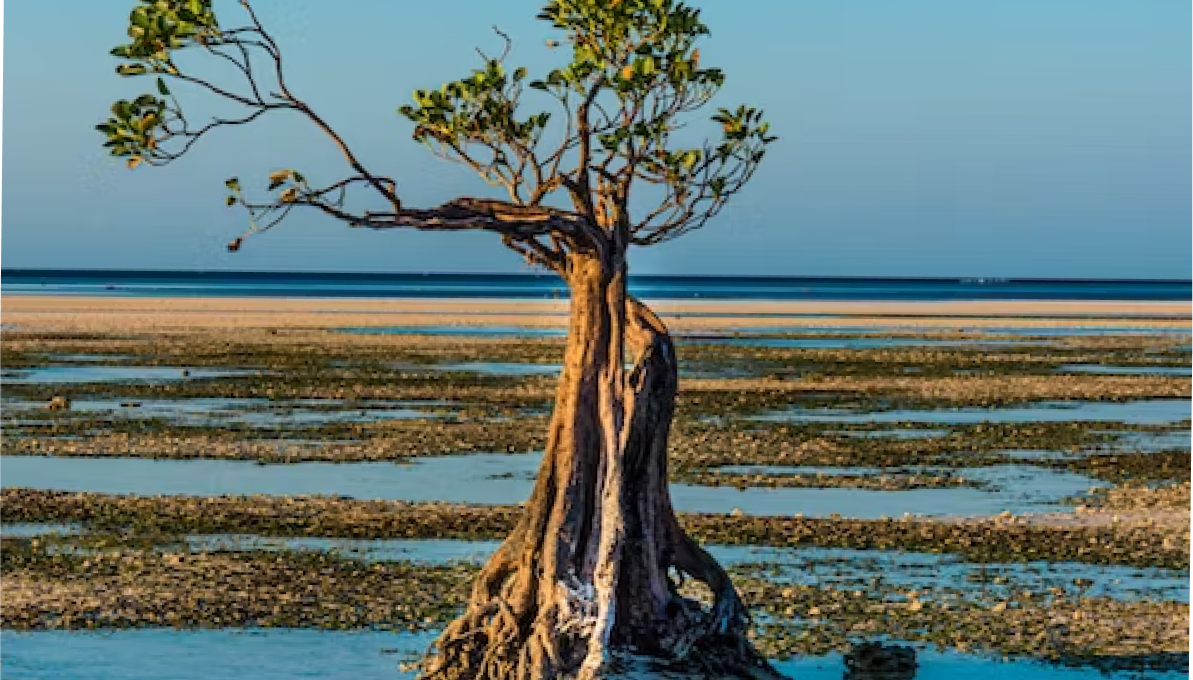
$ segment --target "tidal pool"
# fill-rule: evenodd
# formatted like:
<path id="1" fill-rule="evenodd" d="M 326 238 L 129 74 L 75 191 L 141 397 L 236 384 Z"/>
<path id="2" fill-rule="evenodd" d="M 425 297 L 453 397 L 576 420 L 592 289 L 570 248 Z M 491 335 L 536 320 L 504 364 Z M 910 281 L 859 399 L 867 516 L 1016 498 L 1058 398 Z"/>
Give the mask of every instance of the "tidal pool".
<path id="1" fill-rule="evenodd" d="M 439 371 L 476 373 L 486 375 L 517 376 L 544 375 L 556 375 L 560 373 L 562 367 L 558 364 L 546 364 L 515 362 L 465 362 L 452 364 L 432 364 L 419 367 Z"/>
<path id="2" fill-rule="evenodd" d="M 846 436 L 862 438 L 881 438 L 886 437 L 896 439 L 906 439 L 936 437 L 947 436 L 952 431 L 945 429 L 913 428 L 897 428 L 895 429 L 869 430 L 846 430 L 825 433 L 840 436 Z"/>
<path id="3" fill-rule="evenodd" d="M 209 680 L 213 678 L 240 678 L 244 680 L 293 680 L 297 678 L 321 678 L 333 680 L 406 680 L 416 677 L 414 670 L 401 670 L 398 665 L 419 658 L 437 633 L 401 633 L 370 631 L 326 631 L 283 629 L 233 629 L 199 630 L 138 629 L 98 632 L 2 632 L 0 655 L 7 680 Z M 1148 680 L 1173 680 L 1184 676 L 1177 672 L 1132 672 L 1128 674 L 1106 674 L 1090 668 L 1069 668 L 1032 661 L 1009 661 L 981 655 L 933 651 L 917 646 L 919 666 L 915 680 L 1003 680 L 1010 677 L 1025 680 L 1113 680 L 1130 678 Z M 803 680 L 841 680 L 846 669 L 839 653 L 821 657 L 798 657 L 773 663 L 781 673 Z"/>
<path id="4" fill-rule="evenodd" d="M 833 349 L 875 349 L 901 347 L 954 347 L 1017 346 L 1028 344 L 1021 340 L 1010 340 L 988 339 L 977 337 L 970 339 L 948 339 L 905 337 L 849 337 L 835 338 L 813 337 L 753 337 L 723 336 L 709 337 L 705 336 L 685 337 L 681 335 L 679 340 L 696 343 L 753 347 L 782 348 Z"/>
<path id="5" fill-rule="evenodd" d="M 1065 401 L 1038 402 L 1030 406 L 1011 407 L 920 410 L 897 410 L 868 412 L 829 408 L 812 409 L 799 407 L 752 416 L 753 420 L 803 422 L 879 423 L 908 422 L 943 424 L 1016 423 L 1020 422 L 1111 421 L 1138 424 L 1159 424 L 1180 422 L 1191 418 L 1191 401 L 1186 399 L 1150 399 L 1123 402 Z"/>
<path id="6" fill-rule="evenodd" d="M 950 555 L 901 551 L 876 551 L 830 548 L 785 548 L 705 544 L 705 548 L 724 566 L 758 565 L 768 580 L 802 585 L 831 586 L 838 589 L 868 588 L 876 578 L 885 585 L 908 589 L 945 587 L 973 595 L 1007 595 L 1012 590 L 1028 589 L 1038 593 L 1057 587 L 1071 594 L 1134 601 L 1144 598 L 1183 601 L 1189 598 L 1188 571 L 1060 562 L 998 563 L 978 564 Z M 225 534 L 188 536 L 187 548 L 195 552 L 254 550 L 305 550 L 336 553 L 353 558 L 374 561 L 400 561 L 431 564 L 462 562 L 482 565 L 501 543 L 495 540 L 409 539 L 370 540 Z M 1079 586 L 1074 583 L 1078 578 L 1084 582 Z"/>
<path id="7" fill-rule="evenodd" d="M 792 466 L 772 465 L 738 465 L 713 468 L 709 471 L 728 474 L 824 477 L 863 476 L 878 478 L 885 476 L 940 475 L 952 472 L 955 476 L 975 483 L 986 491 L 998 494 L 1007 502 L 1020 506 L 1051 502 L 1057 499 L 1080 495 L 1093 489 L 1107 487 L 1108 483 L 1076 473 L 1027 465 L 1008 464 L 974 468 L 902 467 L 897 468 Z M 1008 452 L 1011 459 L 1016 459 L 1015 452 Z"/>
<path id="8" fill-rule="evenodd" d="M 2 377 L 3 383 L 16 384 L 50 384 L 128 382 L 140 381 L 155 382 L 189 380 L 256 375 L 262 372 L 256 369 L 167 367 L 163 366 L 116 366 L 62 365 L 58 366 L 43 366 L 5 370 Z"/>
<path id="9" fill-rule="evenodd" d="M 1189 450 L 1193 441 L 1193 434 L 1189 430 L 1160 432 L 1110 432 L 1121 436 L 1116 441 L 1103 445 L 1104 449 L 1116 451 L 1158 451 L 1180 449 Z"/>
<path id="10" fill-rule="evenodd" d="M 419 409 L 428 406 L 448 406 L 450 402 L 424 401 L 350 403 L 341 401 L 317 399 L 285 401 L 273 401 L 266 399 L 230 398 L 194 398 L 181 400 L 127 399 L 86 399 L 72 400 L 70 411 L 57 412 L 57 417 L 68 417 L 72 414 L 100 414 L 130 419 L 164 419 L 174 423 L 191 425 L 246 424 L 261 427 L 316 427 L 324 424 L 360 422 L 394 419 L 435 418 L 443 415 Z M 5 402 L 5 410 L 44 409 L 46 404 L 26 401 Z M 26 419 L 17 423 L 33 422 Z"/>
<path id="11" fill-rule="evenodd" d="M 1193 367 L 1187 366 L 1127 366 L 1096 364 L 1067 364 L 1058 367 L 1058 372 L 1072 372 L 1105 375 L 1153 375 L 1186 376 L 1193 375 Z"/>
<path id="12" fill-rule="evenodd" d="M 22 538 L 53 535 L 70 535 L 83 533 L 84 529 L 81 525 L 70 523 L 32 523 L 8 523 L 0 524 L 0 536 L 7 538 Z"/>
<path id="13" fill-rule="evenodd" d="M 1050 337 L 1061 336 L 1138 336 L 1142 335 L 1177 336 L 1191 335 L 1191 329 L 1171 326 L 1029 326 L 973 325 L 957 319 L 952 323 L 942 323 L 927 325 L 912 322 L 887 325 L 848 325 L 848 318 L 836 315 L 770 314 L 750 312 L 746 313 L 716 313 L 712 314 L 684 313 L 683 317 L 714 316 L 764 318 L 813 317 L 839 319 L 842 323 L 820 325 L 796 326 L 764 325 L 735 326 L 733 332 L 745 334 L 752 333 L 782 333 L 791 335 L 810 334 L 874 335 L 887 332 L 896 337 L 908 337 L 915 333 L 928 334 L 954 333 L 963 334 L 960 340 L 978 340 L 998 335 Z M 717 333 L 710 330 L 709 334 Z"/>
<path id="14" fill-rule="evenodd" d="M 175 494 L 202 496 L 231 495 L 337 495 L 363 499 L 454 502 L 507 505 L 523 502 L 529 496 L 540 458 L 539 454 L 478 454 L 424 458 L 410 463 L 305 463 L 264 465 L 251 461 L 15 456 L 3 458 L 3 486 L 144 495 Z M 671 484 L 671 495 L 678 511 L 786 516 L 801 513 L 810 517 L 842 516 L 860 518 L 896 517 L 905 514 L 933 516 L 989 516 L 1008 510 L 1016 513 L 1057 511 L 1056 502 L 1100 484 L 1080 475 L 1026 467 L 1016 472 L 1015 486 L 1003 489 L 992 483 L 991 490 L 962 487 L 887 491 L 845 488 L 735 488 Z"/>

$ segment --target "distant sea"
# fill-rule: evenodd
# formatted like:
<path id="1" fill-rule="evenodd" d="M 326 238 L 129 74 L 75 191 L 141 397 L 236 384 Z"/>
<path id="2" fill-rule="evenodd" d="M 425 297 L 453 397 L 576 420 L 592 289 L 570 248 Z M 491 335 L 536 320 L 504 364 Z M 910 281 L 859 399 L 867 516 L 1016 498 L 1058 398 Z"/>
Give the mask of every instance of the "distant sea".
<path id="1" fill-rule="evenodd" d="M 419 274 L 192 271 L 31 269 L 0 269 L 0 289 L 4 293 L 36 294 L 173 297 L 451 298 L 549 299 L 566 297 L 567 289 L 556 276 L 544 274 Z M 655 300 L 891 300 L 914 301 L 971 300 L 1069 300 L 1188 301 L 1193 299 L 1193 282 L 1186 280 L 1122 280 L 947 278 L 633 276 L 630 289 L 641 298 Z"/>

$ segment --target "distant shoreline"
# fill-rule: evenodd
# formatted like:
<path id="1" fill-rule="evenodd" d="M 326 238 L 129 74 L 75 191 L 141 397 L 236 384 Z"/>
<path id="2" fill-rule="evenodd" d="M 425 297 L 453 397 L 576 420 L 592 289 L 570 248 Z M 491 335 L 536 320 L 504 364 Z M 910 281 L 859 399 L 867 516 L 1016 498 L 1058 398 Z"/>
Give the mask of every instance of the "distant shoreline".
<path id="1" fill-rule="evenodd" d="M 0 270 L 0 292 L 9 293 L 101 297 L 178 298 L 190 297 L 287 299 L 296 298 L 362 300 L 404 299 L 553 301 L 567 298 L 568 288 L 557 276 L 546 274 L 477 274 L 238 272 L 8 269 Z M 980 278 L 784 277 L 766 276 L 673 276 L 641 275 L 629 277 L 630 292 L 644 300 L 753 302 L 931 302 L 1006 301 L 1189 302 L 1193 297 L 1193 282 L 1168 280 L 1103 280 Z"/>

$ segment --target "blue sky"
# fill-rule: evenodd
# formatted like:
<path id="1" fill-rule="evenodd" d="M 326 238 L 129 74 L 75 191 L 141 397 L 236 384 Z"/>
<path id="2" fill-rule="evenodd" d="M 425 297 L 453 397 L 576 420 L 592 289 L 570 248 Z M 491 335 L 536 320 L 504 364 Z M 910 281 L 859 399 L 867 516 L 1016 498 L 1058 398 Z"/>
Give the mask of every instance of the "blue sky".
<path id="1" fill-rule="evenodd" d="M 702 231 L 632 254 L 637 273 L 892 276 L 986 276 L 1184 278 L 1190 277 L 1190 4 L 1185 0 L 900 0 L 706 0 L 704 16 L 712 30 L 702 61 L 723 67 L 730 77 L 719 103 L 761 105 L 781 139 L 745 192 Z M 280 166 L 332 181 L 344 170 L 333 148 L 299 119 L 283 117 L 205 140 L 198 152 L 168 168 L 128 170 L 106 156 L 94 129 L 113 99 L 149 90 L 150 81 L 117 78 L 107 49 L 122 41 L 130 2 L 110 0 L 23 1 L 6 4 L 3 118 L 3 266 L 48 267 L 358 271 L 522 271 L 521 263 L 491 236 L 357 231 L 313 215 L 301 215 L 231 255 L 222 246 L 244 229 L 244 214 L 223 207 L 222 179 L 234 174 L 250 178 Z M 487 195 L 489 189 L 463 168 L 439 161 L 409 139 L 410 125 L 394 111 L 417 89 L 465 75 L 477 62 L 474 46 L 498 50 L 490 26 L 496 24 L 516 40 L 511 59 L 541 74 L 563 55 L 544 47 L 550 27 L 533 19 L 541 4 L 533 0 L 459 0 L 449 3 L 301 0 L 256 0 L 288 55 L 292 89 L 338 128 L 370 166 L 397 178 L 407 205 L 433 205 L 461 195 Z M 237 6 L 216 2 L 229 26 Z"/>

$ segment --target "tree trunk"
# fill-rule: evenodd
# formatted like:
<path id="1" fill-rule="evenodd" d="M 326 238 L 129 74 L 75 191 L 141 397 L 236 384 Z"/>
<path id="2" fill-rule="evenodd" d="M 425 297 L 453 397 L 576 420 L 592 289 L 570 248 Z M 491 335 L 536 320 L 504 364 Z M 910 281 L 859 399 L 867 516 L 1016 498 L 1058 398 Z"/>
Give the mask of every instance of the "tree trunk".
<path id="1" fill-rule="evenodd" d="M 587 254 L 569 256 L 566 278 L 572 295 L 568 342 L 546 449 L 534 489 L 520 522 L 478 575 L 467 610 L 444 630 L 425 663 L 425 678 L 451 680 L 498 679 L 609 678 L 649 659 L 654 667 L 719 677 L 773 677 L 774 673 L 746 638 L 747 614 L 726 572 L 680 528 L 672 508 L 667 485 L 666 449 L 677 389 L 677 366 L 672 344 L 664 325 L 648 308 L 627 295 L 625 267 Z M 711 590 L 711 602 L 704 604 L 679 594 L 679 582 L 687 574 Z M 623 364 L 628 351 L 636 361 L 630 370 Z"/>

